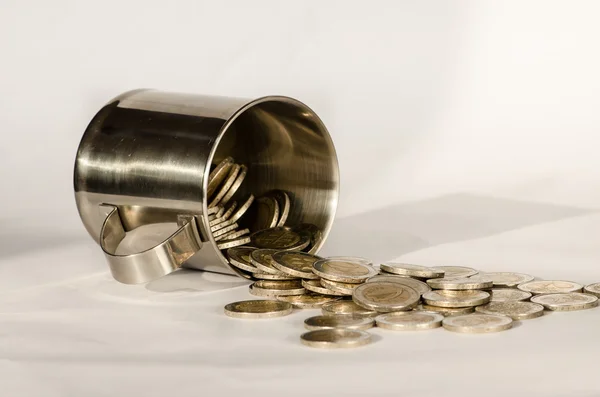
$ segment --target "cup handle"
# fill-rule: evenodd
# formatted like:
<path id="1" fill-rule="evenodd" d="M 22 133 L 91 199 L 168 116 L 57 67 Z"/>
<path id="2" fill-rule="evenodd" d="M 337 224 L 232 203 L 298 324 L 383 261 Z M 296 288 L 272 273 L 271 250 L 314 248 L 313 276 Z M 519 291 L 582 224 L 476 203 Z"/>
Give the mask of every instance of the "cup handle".
<path id="1" fill-rule="evenodd" d="M 177 269 L 201 248 L 202 244 L 198 231 L 196 217 L 192 215 L 179 215 L 178 219 L 179 229 L 167 239 L 154 247 L 138 253 L 125 255 L 119 255 L 115 253 L 118 246 L 126 235 L 117 206 L 102 204 L 100 209 L 107 214 L 100 233 L 100 245 L 106 257 L 113 276 L 117 281 L 127 284 L 136 284 L 151 281 L 170 273 Z"/>

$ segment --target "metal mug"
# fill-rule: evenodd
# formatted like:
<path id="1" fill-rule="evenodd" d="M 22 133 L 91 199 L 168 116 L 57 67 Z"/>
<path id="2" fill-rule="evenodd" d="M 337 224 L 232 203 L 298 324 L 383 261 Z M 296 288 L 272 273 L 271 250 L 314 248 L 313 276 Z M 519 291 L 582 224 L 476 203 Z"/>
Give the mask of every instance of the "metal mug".
<path id="1" fill-rule="evenodd" d="M 135 90 L 123 94 L 110 101 L 93 118 L 84 133 L 77 152 L 74 170 L 75 199 L 80 216 L 88 232 L 99 244 L 103 250 L 114 278 L 122 283 L 133 284 L 151 281 L 182 267 L 236 274 L 249 277 L 231 266 L 218 248 L 210 230 L 207 212 L 207 185 L 211 166 L 229 156 L 248 167 L 247 177 L 235 196 L 259 195 L 274 189 L 284 190 L 290 195 L 291 205 L 288 224 L 310 223 L 322 230 L 322 239 L 310 249 L 313 254 L 320 249 L 332 225 L 339 195 L 339 171 L 334 145 L 326 128 L 317 115 L 303 103 L 289 97 L 269 96 L 253 100 L 225 97 L 170 93 L 153 90 Z M 119 245 L 131 230 L 141 231 L 147 225 L 163 225 L 173 231 L 164 240 L 139 252 L 119 253 Z"/>

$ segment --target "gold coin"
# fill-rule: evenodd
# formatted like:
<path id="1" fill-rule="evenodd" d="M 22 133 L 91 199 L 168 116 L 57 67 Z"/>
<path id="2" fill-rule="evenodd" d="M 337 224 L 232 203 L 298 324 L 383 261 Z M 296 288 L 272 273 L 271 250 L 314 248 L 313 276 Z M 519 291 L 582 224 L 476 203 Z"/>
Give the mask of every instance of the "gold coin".
<path id="1" fill-rule="evenodd" d="M 253 213 L 255 217 L 252 230 L 262 230 L 276 227 L 279 219 L 279 206 L 277 202 L 274 198 L 268 196 L 264 196 L 256 199 L 253 205 Z"/>
<path id="2" fill-rule="evenodd" d="M 250 243 L 250 237 L 244 236 L 233 239 L 223 240 L 218 242 L 217 245 L 218 249 L 224 250 L 225 249 L 241 246 Z"/>
<path id="3" fill-rule="evenodd" d="M 231 216 L 229 220 L 233 223 L 240 219 L 248 210 L 251 206 L 254 201 L 254 196 L 251 194 L 243 205 L 238 208 Z"/>
<path id="4" fill-rule="evenodd" d="M 286 275 L 283 273 L 274 266 L 273 254 L 279 251 L 270 249 L 269 249 L 257 249 L 250 254 L 250 261 L 260 272 L 278 275 Z"/>
<path id="5" fill-rule="evenodd" d="M 362 317 L 373 317 L 381 313 L 376 311 L 363 308 L 350 300 L 340 300 L 333 302 L 327 303 L 323 305 L 322 310 L 323 314 L 328 315 L 334 314 L 341 315 L 350 315 Z"/>
<path id="6" fill-rule="evenodd" d="M 269 193 L 269 197 L 270 196 L 278 203 L 279 213 L 279 218 L 275 226 L 284 226 L 286 222 L 290 212 L 291 204 L 290 199 L 287 193 L 281 190 L 276 190 Z"/>
<path id="7" fill-rule="evenodd" d="M 544 312 L 544 307 L 537 303 L 517 301 L 509 301 L 507 302 L 491 302 L 485 305 L 479 306 L 474 309 L 478 312 L 488 314 L 495 314 L 508 316 L 514 320 L 522 320 L 536 318 L 542 316 Z"/>
<path id="8" fill-rule="evenodd" d="M 534 277 L 530 275 L 521 273 L 505 272 L 485 272 L 487 273 L 481 274 L 481 276 L 492 280 L 494 287 L 515 287 L 520 284 L 532 281 L 534 280 Z"/>
<path id="9" fill-rule="evenodd" d="M 355 317 L 351 315 L 321 315 L 308 318 L 304 321 L 305 328 L 309 330 L 328 329 L 336 329 L 340 328 L 356 330 L 366 330 L 374 326 L 374 319 L 366 317 Z"/>
<path id="10" fill-rule="evenodd" d="M 377 275 L 370 278 L 366 281 L 368 283 L 381 281 L 390 282 L 396 282 L 410 287 L 417 291 L 421 295 L 427 292 L 431 291 L 431 287 L 430 287 L 425 283 L 419 280 L 414 279 L 407 276 L 393 275 Z"/>
<path id="11" fill-rule="evenodd" d="M 561 293 L 580 292 L 584 286 L 570 281 L 554 280 L 540 280 L 538 281 L 533 281 L 521 284 L 520 283 L 517 287 L 519 290 L 532 293 L 534 295 L 540 294 Z"/>
<path id="12" fill-rule="evenodd" d="M 207 191 L 207 197 L 210 199 L 219 186 L 228 175 L 233 162 L 233 160 L 231 157 L 227 157 L 222 161 L 210 172 L 208 180 Z"/>
<path id="13" fill-rule="evenodd" d="M 224 210 L 224 214 L 219 217 L 216 217 L 209 222 L 209 226 L 214 226 L 218 224 L 226 221 L 230 218 L 237 206 L 237 202 L 232 202 L 230 206 L 229 206 L 227 210 Z"/>
<path id="14" fill-rule="evenodd" d="M 509 329 L 513 326 L 513 321 L 510 317 L 499 315 L 475 313 L 476 314 L 471 314 L 447 317 L 443 320 L 442 325 L 446 330 L 462 333 L 486 333 L 497 332 Z"/>
<path id="15" fill-rule="evenodd" d="M 352 295 L 355 288 L 362 284 L 352 283 L 345 283 L 332 281 L 325 279 L 319 279 L 322 286 L 336 292 L 342 293 L 346 295 Z"/>
<path id="16" fill-rule="evenodd" d="M 221 205 L 225 206 L 237 191 L 241 185 L 245 178 L 247 173 L 247 167 L 241 164 L 239 172 L 236 178 L 231 186 L 227 192 L 223 197 L 220 202 Z"/>
<path id="17" fill-rule="evenodd" d="M 437 278 L 444 277 L 444 271 L 439 269 L 432 268 L 418 265 L 398 263 L 389 263 L 385 264 L 381 264 L 380 267 L 382 271 L 389 273 L 408 276 L 427 279 Z"/>
<path id="18" fill-rule="evenodd" d="M 362 284 L 353 291 L 353 301 L 357 304 L 367 309 L 383 312 L 410 310 L 418 304 L 420 297 L 419 293 L 413 289 L 405 285 L 391 282 L 374 282 Z"/>
<path id="19" fill-rule="evenodd" d="M 337 329 L 325 329 L 310 331 L 301 335 L 301 342 L 305 345 L 316 348 L 346 348 L 362 346 L 369 343 L 371 340 L 371 335 L 364 331 L 339 328 Z"/>
<path id="20" fill-rule="evenodd" d="M 236 164 L 233 164 L 225 180 L 210 203 L 208 207 L 213 207 L 219 204 L 222 199 L 233 184 L 237 177 L 240 171 L 240 166 Z"/>
<path id="21" fill-rule="evenodd" d="M 531 298 L 532 294 L 528 292 L 517 290 L 519 289 L 504 288 L 499 289 L 494 289 L 490 290 L 491 298 L 491 302 L 496 302 L 519 301 L 525 301 Z"/>
<path id="22" fill-rule="evenodd" d="M 445 316 L 459 315 L 466 314 L 474 312 L 475 307 L 466 307 L 456 308 L 433 306 L 425 304 L 422 304 L 413 310 L 418 311 L 422 311 L 435 312 L 441 314 Z"/>
<path id="23" fill-rule="evenodd" d="M 344 296 L 345 294 L 331 290 L 322 286 L 319 280 L 309 280 L 303 279 L 301 282 L 303 287 L 307 290 L 317 293 L 325 295 L 334 296 Z"/>
<path id="24" fill-rule="evenodd" d="M 323 278 L 333 281 L 352 283 L 360 283 L 377 274 L 377 271 L 371 266 L 361 261 L 355 260 L 352 258 L 338 258 L 334 257 L 319 260 L 313 264 L 313 272 L 322 278 Z"/>
<path id="25" fill-rule="evenodd" d="M 584 292 L 590 294 L 600 297 L 600 283 L 593 283 L 595 284 L 591 284 L 584 287 Z"/>
<path id="26" fill-rule="evenodd" d="M 396 312 L 381 314 L 375 318 L 378 327 L 385 329 L 407 331 L 432 329 L 440 327 L 444 318 L 443 314 L 421 311 L 411 311 L 407 312 Z"/>
<path id="27" fill-rule="evenodd" d="M 425 293 L 422 297 L 425 303 L 432 306 L 447 307 L 471 307 L 481 305 L 489 302 L 491 298 L 489 293 L 477 290 L 454 291 L 446 290 L 437 290 Z"/>
<path id="28" fill-rule="evenodd" d="M 432 279 L 427 280 L 427 284 L 431 287 L 435 289 L 452 290 L 472 290 L 485 289 L 492 288 L 493 284 L 492 280 L 484 278 L 477 276 L 472 277 L 464 278 L 454 278 L 448 279 L 444 278 Z"/>
<path id="29" fill-rule="evenodd" d="M 341 299 L 340 297 L 326 296 L 318 294 L 311 293 L 307 293 L 302 295 L 277 296 L 276 299 L 287 302 L 291 303 L 294 307 L 302 309 L 316 309 L 321 308 L 324 304 L 335 301 Z"/>
<path id="30" fill-rule="evenodd" d="M 234 224 L 230 224 L 215 231 L 213 231 L 213 238 L 216 238 L 220 236 L 235 230 L 238 228 L 238 224 L 236 223 L 232 223 Z"/>
<path id="31" fill-rule="evenodd" d="M 250 318 L 254 319 L 279 317 L 287 315 L 291 313 L 293 309 L 291 303 L 272 300 L 249 300 L 245 301 L 241 301 L 228 304 L 224 307 L 225 315 L 236 318 Z"/>
<path id="32" fill-rule="evenodd" d="M 444 272 L 444 278 L 459 278 L 457 277 L 463 278 L 472 276 L 478 274 L 478 270 L 469 267 L 457 266 L 437 266 L 432 268 Z"/>
<path id="33" fill-rule="evenodd" d="M 598 306 L 599 302 L 598 297 L 590 294 L 573 292 L 575 293 L 555 293 L 538 295 L 531 298 L 531 302 L 537 303 L 543 305 L 546 309 L 554 311 L 571 311 L 589 309 Z"/>
<path id="34" fill-rule="evenodd" d="M 309 252 L 315 247 L 320 245 L 322 241 L 323 236 L 322 232 L 316 225 L 312 224 L 305 223 L 293 227 L 292 230 L 302 236 L 308 237 L 310 242 L 308 246 L 303 250 Z"/>
<path id="35" fill-rule="evenodd" d="M 313 264 L 323 258 L 303 252 L 293 251 L 280 251 L 273 254 L 273 265 L 280 271 L 286 274 L 307 279 L 317 279 L 320 277 L 313 272 Z"/>
<path id="36" fill-rule="evenodd" d="M 252 274 L 252 276 L 257 279 L 269 280 L 282 281 L 293 280 L 297 280 L 298 278 L 297 277 L 282 275 L 276 274 L 272 274 L 257 272 L 256 272 Z"/>
<path id="37" fill-rule="evenodd" d="M 272 297 L 284 295 L 300 295 L 305 293 L 306 291 L 299 280 L 280 281 L 264 280 L 259 280 L 251 284 L 249 288 L 251 295 L 260 296 Z"/>
<path id="38" fill-rule="evenodd" d="M 228 232 L 215 238 L 215 242 L 216 240 L 217 242 L 222 240 L 235 239 L 249 234 L 249 229 L 245 228 L 247 229 L 233 230 Z"/>
<path id="39" fill-rule="evenodd" d="M 294 232 L 288 227 L 276 227 L 255 232 L 250 236 L 253 245 L 258 248 L 265 248 L 281 250 L 301 250 L 309 244 L 308 238 L 303 238 L 298 234 Z"/>
<path id="40" fill-rule="evenodd" d="M 227 251 L 227 256 L 231 265 L 240 269 L 251 272 L 257 272 L 258 270 L 250 261 L 250 253 L 256 249 L 248 247 L 236 247 L 234 248 L 229 248 Z"/>

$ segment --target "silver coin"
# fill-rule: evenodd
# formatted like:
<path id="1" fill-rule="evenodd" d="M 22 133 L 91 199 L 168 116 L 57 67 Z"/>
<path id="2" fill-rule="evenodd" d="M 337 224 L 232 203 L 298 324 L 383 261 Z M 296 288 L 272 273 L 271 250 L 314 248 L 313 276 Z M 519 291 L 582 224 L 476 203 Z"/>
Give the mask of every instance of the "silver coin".
<path id="1" fill-rule="evenodd" d="M 376 311 L 363 308 L 350 300 L 338 300 L 340 301 L 330 302 L 322 306 L 322 313 L 325 315 L 351 315 L 357 317 L 373 317 L 381 313 Z"/>
<path id="2" fill-rule="evenodd" d="M 251 294 L 256 296 L 273 297 L 285 295 L 300 295 L 305 293 L 306 291 L 299 280 L 281 281 L 259 280 L 252 284 L 249 288 Z"/>
<path id="3" fill-rule="evenodd" d="M 446 317 L 441 324 L 447 330 L 462 333 L 487 333 L 503 331 L 511 328 L 513 324 L 513 320 L 510 317 L 498 315 L 476 313 L 472 314 Z"/>
<path id="4" fill-rule="evenodd" d="M 281 272 L 293 276 L 309 279 L 317 279 L 320 277 L 313 272 L 313 264 L 322 259 L 323 258 L 303 252 L 293 251 L 280 251 L 273 254 L 273 266 Z"/>
<path id="5" fill-rule="evenodd" d="M 546 309 L 554 311 L 570 311 L 581 310 L 591 308 L 598 306 L 598 297 L 589 294 L 575 292 L 571 293 L 555 293 L 539 295 L 532 297 L 530 301 L 543 305 Z"/>
<path id="6" fill-rule="evenodd" d="M 287 315 L 291 313 L 293 309 L 292 305 L 290 303 L 271 300 L 249 300 L 245 301 L 242 301 L 230 303 L 224 307 L 224 311 L 227 316 L 237 318 L 250 318 L 254 319 L 279 317 Z"/>
<path id="7" fill-rule="evenodd" d="M 537 303 L 517 301 L 509 301 L 507 302 L 491 302 L 485 305 L 479 306 L 475 308 L 475 311 L 486 314 L 495 314 L 508 316 L 514 320 L 522 320 L 536 318 L 542 316 L 544 312 L 544 307 Z"/>
<path id="8" fill-rule="evenodd" d="M 243 270 L 251 272 L 257 272 L 258 270 L 250 261 L 250 253 L 256 249 L 248 247 L 236 247 L 234 248 L 229 248 L 227 251 L 227 256 L 231 265 Z"/>
<path id="9" fill-rule="evenodd" d="M 417 311 L 422 311 L 433 312 L 438 313 L 444 316 L 460 315 L 474 312 L 475 307 L 463 307 L 457 308 L 443 307 L 433 306 L 425 304 L 422 304 L 417 306 L 414 310 Z"/>
<path id="10" fill-rule="evenodd" d="M 340 328 L 336 329 L 325 329 L 310 331 L 301 335 L 301 342 L 307 346 L 317 348 L 348 348 L 362 346 L 371 342 L 371 335 L 364 331 Z"/>
<path id="11" fill-rule="evenodd" d="M 216 219 L 217 218 L 221 218 L 223 215 L 225 211 L 224 207 L 217 205 L 218 210 L 215 214 Z"/>
<path id="12" fill-rule="evenodd" d="M 222 161 L 210 172 L 208 180 L 207 191 L 207 197 L 211 198 L 217 189 L 227 176 L 233 163 L 233 159 L 231 157 L 227 157 Z"/>
<path id="13" fill-rule="evenodd" d="M 393 312 L 380 315 L 375 318 L 378 327 L 385 329 L 406 331 L 431 329 L 440 327 L 443 320 L 444 316 L 438 313 L 427 312 L 423 311 L 412 311 L 408 312 Z"/>
<path id="14" fill-rule="evenodd" d="M 228 221 L 235 222 L 241 218 L 248 210 L 251 206 L 254 201 L 254 196 L 250 195 L 244 203 L 244 204 L 239 207 L 231 216 Z"/>
<path id="15" fill-rule="evenodd" d="M 427 292 L 431 291 L 431 287 L 430 287 L 425 283 L 421 281 L 413 279 L 409 277 L 403 276 L 381 275 L 377 275 L 370 278 L 366 281 L 367 283 L 374 282 L 382 281 L 389 282 L 396 282 L 410 287 L 417 291 L 421 295 Z"/>
<path id="16" fill-rule="evenodd" d="M 217 212 L 222 208 L 218 206 L 214 206 L 216 207 L 208 207 L 207 212 L 208 217 L 209 215 L 209 220 L 212 215 L 214 220 L 214 217 L 216 217 Z"/>
<path id="17" fill-rule="evenodd" d="M 209 207 L 213 207 L 219 204 L 225 195 L 231 187 L 235 181 L 240 171 L 240 166 L 236 164 L 233 164 L 230 169 L 229 173 L 212 200 L 209 205 Z"/>
<path id="18" fill-rule="evenodd" d="M 291 303 L 294 307 L 302 309 L 316 309 L 321 308 L 324 304 L 336 301 L 342 298 L 341 297 L 331 296 L 326 296 L 309 292 L 302 295 L 297 295 L 277 296 L 275 299 Z"/>
<path id="19" fill-rule="evenodd" d="M 272 274 L 257 272 L 253 273 L 252 272 L 252 276 L 257 279 L 268 280 L 282 281 L 293 280 L 297 280 L 298 278 L 297 277 L 282 275 L 276 274 Z"/>
<path id="20" fill-rule="evenodd" d="M 377 271 L 371 266 L 351 259 L 325 258 L 318 261 L 313 264 L 313 272 L 322 278 L 323 278 L 333 281 L 352 283 L 360 283 L 377 274 Z"/>
<path id="21" fill-rule="evenodd" d="M 308 252 L 314 247 L 320 245 L 323 236 L 322 232 L 316 225 L 312 224 L 305 223 L 293 227 L 292 230 L 300 235 L 304 235 L 309 237 L 310 241 L 309 245 L 304 249 Z"/>
<path id="22" fill-rule="evenodd" d="M 239 172 L 236 178 L 231 186 L 227 192 L 223 197 L 220 202 L 221 205 L 226 205 L 238 190 L 245 178 L 247 174 L 247 167 L 241 164 Z"/>
<path id="23" fill-rule="evenodd" d="M 256 198 L 253 205 L 253 214 L 256 216 L 251 230 L 259 230 L 268 229 L 276 227 L 279 219 L 279 206 L 277 202 L 274 198 L 267 196 Z"/>
<path id="24" fill-rule="evenodd" d="M 217 245 L 218 249 L 222 250 L 235 247 L 241 246 L 250 243 L 250 237 L 246 236 L 242 236 L 234 239 L 223 240 L 218 242 Z"/>
<path id="25" fill-rule="evenodd" d="M 303 287 L 307 290 L 313 292 L 318 293 L 323 295 L 334 296 L 345 296 L 345 294 L 331 290 L 322 286 L 319 280 L 309 280 L 303 279 L 301 282 Z"/>
<path id="26" fill-rule="evenodd" d="M 410 310 L 418 304 L 420 297 L 419 293 L 410 287 L 398 283 L 388 282 L 373 282 L 363 284 L 356 288 L 353 293 L 353 301 L 357 304 L 367 309 L 383 312 L 401 311 Z"/>
<path id="27" fill-rule="evenodd" d="M 209 226 L 213 226 L 223 222 L 228 221 L 231 216 L 235 210 L 237 206 L 237 202 L 232 202 L 230 206 L 225 211 L 224 209 L 223 213 L 224 214 L 219 217 L 215 217 L 214 219 L 209 222 Z"/>
<path id="28" fill-rule="evenodd" d="M 590 294 L 600 297 L 600 283 L 593 283 L 595 284 L 591 284 L 584 287 L 584 292 Z"/>
<path id="29" fill-rule="evenodd" d="M 355 317 L 351 315 L 322 315 L 318 316 L 315 316 L 308 318 L 304 321 L 305 328 L 309 330 L 328 329 L 336 329 L 340 328 L 356 330 L 366 330 L 374 326 L 374 319 L 366 317 Z"/>
<path id="30" fill-rule="evenodd" d="M 286 222 L 290 212 L 291 204 L 290 199 L 287 193 L 281 190 L 276 190 L 269 193 L 269 196 L 273 198 L 278 204 L 279 212 L 279 218 L 275 226 L 284 226 Z"/>
<path id="31" fill-rule="evenodd" d="M 515 289 L 504 288 L 502 289 L 493 289 L 490 291 L 491 297 L 491 302 L 497 302 L 520 301 L 525 301 L 531 298 L 532 294 L 528 292 L 522 291 Z"/>
<path id="32" fill-rule="evenodd" d="M 516 287 L 520 290 L 532 293 L 533 295 L 542 294 L 559 293 L 580 292 L 584 286 L 570 281 L 554 280 L 541 280 L 539 281 L 533 281 L 521 284 Z"/>
<path id="33" fill-rule="evenodd" d="M 478 270 L 469 267 L 457 266 L 437 266 L 432 268 L 444 272 L 444 278 L 463 278 L 472 276 L 478 274 Z"/>
<path id="34" fill-rule="evenodd" d="M 348 295 L 352 295 L 354 289 L 360 285 L 356 283 L 345 283 L 332 281 L 325 279 L 319 279 L 322 286 L 331 290 Z"/>
<path id="35" fill-rule="evenodd" d="M 474 290 L 491 288 L 493 286 L 493 282 L 489 279 L 482 278 L 477 276 L 473 277 L 465 278 L 456 278 L 444 279 L 446 278 L 431 279 L 427 280 L 427 284 L 431 287 L 435 289 L 452 290 Z"/>
<path id="36" fill-rule="evenodd" d="M 443 307 L 471 307 L 481 305 L 490 302 L 490 294 L 484 291 L 472 290 L 459 291 L 439 290 L 424 293 L 422 297 L 425 303 L 429 305 Z"/>
<path id="37" fill-rule="evenodd" d="M 250 254 L 250 262 L 260 271 L 258 272 L 280 275 L 285 275 L 274 266 L 273 254 L 279 251 L 271 249 L 257 249 Z"/>
<path id="38" fill-rule="evenodd" d="M 309 244 L 309 239 L 294 232 L 289 228 L 285 227 L 276 227 L 273 228 L 262 230 L 252 233 L 250 237 L 253 245 L 258 248 L 266 248 L 289 251 L 292 250 L 301 250 Z"/>
<path id="39" fill-rule="evenodd" d="M 388 263 L 386 264 L 381 264 L 380 266 L 381 270 L 389 273 L 427 279 L 444 277 L 444 271 L 428 267 L 418 265 L 397 263 Z"/>
<path id="40" fill-rule="evenodd" d="M 521 273 L 507 272 L 487 272 L 480 275 L 483 277 L 492 280 L 494 287 L 515 287 L 518 285 L 535 280 L 533 276 Z"/>
<path id="41" fill-rule="evenodd" d="M 238 224 L 237 223 L 233 223 L 224 227 L 213 232 L 213 238 L 216 238 L 220 236 L 235 230 L 238 228 Z"/>
<path id="42" fill-rule="evenodd" d="M 216 240 L 217 242 L 222 240 L 235 239 L 249 234 L 249 229 L 245 229 L 233 230 L 226 233 L 215 238 L 215 242 Z"/>

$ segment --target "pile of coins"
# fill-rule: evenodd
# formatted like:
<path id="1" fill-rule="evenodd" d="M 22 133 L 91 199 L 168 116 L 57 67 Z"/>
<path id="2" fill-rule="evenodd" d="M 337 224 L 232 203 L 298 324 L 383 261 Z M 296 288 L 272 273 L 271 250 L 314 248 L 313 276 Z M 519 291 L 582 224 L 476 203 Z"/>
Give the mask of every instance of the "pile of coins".
<path id="1" fill-rule="evenodd" d="M 299 243 L 289 244 L 294 239 L 284 234 L 293 232 L 289 229 L 274 228 L 262 231 L 251 242 L 252 247 L 236 247 L 228 250 L 232 265 L 252 274 L 258 280 L 249 287 L 250 294 L 263 298 L 232 303 L 225 306 L 225 312 L 229 317 L 248 318 L 276 317 L 290 314 L 295 309 L 321 309 L 323 315 L 306 318 L 304 327 L 310 330 L 299 337 L 306 346 L 325 348 L 351 347 L 365 345 L 372 340 L 367 330 L 372 327 L 398 331 L 426 330 L 441 327 L 449 331 L 464 333 L 483 333 L 496 332 L 510 329 L 516 321 L 531 319 L 542 316 L 545 311 L 569 311 L 586 309 L 598 306 L 600 294 L 600 282 L 584 286 L 570 281 L 538 280 L 529 275 L 509 272 L 493 272 L 482 273 L 472 268 L 456 266 L 427 267 L 418 265 L 391 263 L 375 266 L 367 259 L 352 257 L 337 257 L 323 258 L 298 251 Z M 261 236 L 271 236 L 264 241 Z"/>

